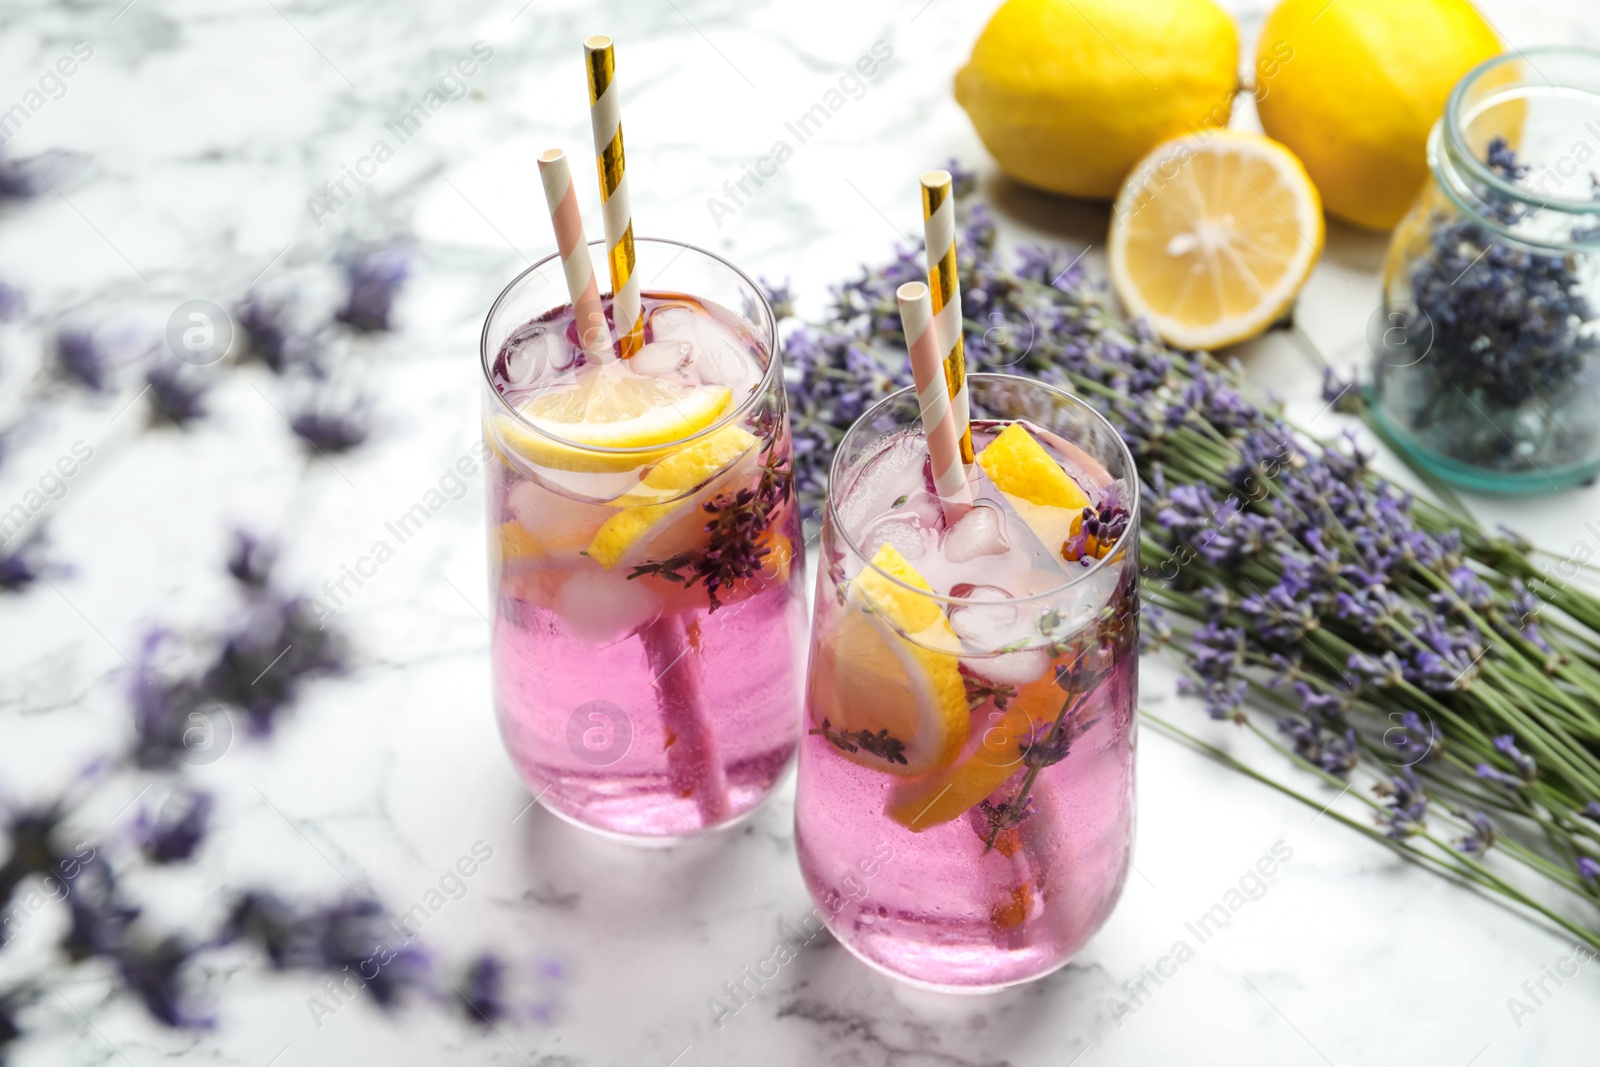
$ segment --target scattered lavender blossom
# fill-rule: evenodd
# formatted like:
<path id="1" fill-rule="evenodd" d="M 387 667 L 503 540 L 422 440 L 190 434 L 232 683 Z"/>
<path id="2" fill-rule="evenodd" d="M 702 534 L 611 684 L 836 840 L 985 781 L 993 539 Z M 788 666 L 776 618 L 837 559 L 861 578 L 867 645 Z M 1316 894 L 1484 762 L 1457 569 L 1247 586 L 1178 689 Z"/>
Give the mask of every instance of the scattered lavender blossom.
<path id="1" fill-rule="evenodd" d="M 203 417 L 206 412 L 204 397 L 209 387 L 204 371 L 163 359 L 150 369 L 146 375 L 153 420 L 182 428 Z"/>
<path id="2" fill-rule="evenodd" d="M 233 319 L 240 329 L 246 342 L 245 355 L 267 366 L 275 374 L 282 374 L 304 358 L 304 346 L 292 331 L 288 323 L 288 308 L 283 302 L 269 300 L 251 292 L 234 308 Z"/>
<path id="3" fill-rule="evenodd" d="M 165 807 L 156 813 L 142 812 L 137 828 L 145 855 L 154 864 L 165 865 L 189 860 L 193 856 L 209 828 L 209 820 L 216 801 L 208 792 L 193 791 L 172 799 L 180 805 L 174 813 Z"/>
<path id="4" fill-rule="evenodd" d="M 389 244 L 348 254 L 341 262 L 347 286 L 346 300 L 336 314 L 337 320 L 360 332 L 389 331 L 392 327 L 393 304 L 399 289 L 411 272 L 413 256 L 409 248 L 399 244 Z"/>
<path id="5" fill-rule="evenodd" d="M 472 963 L 467 972 L 466 988 L 463 992 L 469 1019 L 490 1024 L 508 1014 L 505 1002 L 506 968 L 504 962 L 497 956 L 491 953 L 485 953 Z"/>
<path id="6" fill-rule="evenodd" d="M 26 296 L 21 289 L 0 281 L 0 322 L 7 322 L 17 319 L 24 311 L 26 307 Z"/>
<path id="7" fill-rule="evenodd" d="M 11 159 L 0 158 L 0 201 L 29 199 L 40 194 L 63 179 L 78 157 L 73 153 L 62 150 L 50 150 L 35 156 Z"/>
<path id="8" fill-rule="evenodd" d="M 0 545 L 0 591 L 19 592 L 33 584 L 45 571 L 45 539 L 41 528 L 20 541 Z"/>
<path id="9" fill-rule="evenodd" d="M 56 366 L 64 375 L 96 393 L 107 393 L 113 388 L 109 354 L 102 343 L 89 330 L 70 326 L 59 331 L 54 340 L 54 351 Z"/>

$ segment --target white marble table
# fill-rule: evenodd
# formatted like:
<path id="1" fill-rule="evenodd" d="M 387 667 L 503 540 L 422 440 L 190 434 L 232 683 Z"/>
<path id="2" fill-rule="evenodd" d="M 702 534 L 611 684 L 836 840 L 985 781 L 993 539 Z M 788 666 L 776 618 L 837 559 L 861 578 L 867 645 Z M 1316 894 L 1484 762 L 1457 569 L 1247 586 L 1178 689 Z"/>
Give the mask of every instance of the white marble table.
<path id="1" fill-rule="evenodd" d="M 58 391 L 0 470 L 7 504 L 76 439 L 92 442 L 97 457 L 48 509 L 57 554 L 75 569 L 0 602 L 0 780 L 13 798 L 39 794 L 127 732 L 126 664 L 146 623 L 195 624 L 218 612 L 229 524 L 287 531 L 286 573 L 309 588 L 335 576 L 469 448 L 477 432 L 476 336 L 489 301 L 516 271 L 551 248 L 533 157 L 549 144 L 587 144 L 579 40 L 600 29 L 621 39 L 630 166 L 640 230 L 705 245 L 766 276 L 793 278 L 804 310 L 819 310 L 826 286 L 916 227 L 915 175 L 953 155 L 979 167 L 1007 234 L 1102 242 L 1105 209 L 1051 201 L 1000 181 L 947 90 L 991 4 L 569 0 L 422 2 L 87 0 L 74 5 L 13 4 L 0 14 L 0 107 L 9 106 L 79 39 L 93 47 L 59 96 L 33 112 L 6 151 L 77 150 L 87 160 L 60 193 L 0 211 L 0 275 L 29 291 L 27 319 L 0 329 L 0 389 L 15 409 L 48 330 L 70 321 L 151 337 L 182 300 L 232 301 L 252 283 L 327 291 L 330 256 L 353 241 L 406 233 L 420 253 L 393 335 L 350 347 L 376 391 L 374 442 L 331 465 L 302 463 L 262 370 L 232 373 L 192 432 L 129 432 L 135 384 L 100 400 Z M 494 854 L 426 927 L 427 942 L 458 958 L 484 947 L 559 964 L 549 1015 L 481 1031 L 426 1005 L 391 1018 L 362 1001 L 314 1021 L 312 978 L 225 967 L 212 977 L 219 1027 L 201 1035 L 162 1030 L 125 1002 L 94 1008 L 91 983 L 64 985 L 18 1064 L 278 1064 L 796 1065 L 1433 1064 L 1592 1064 L 1600 1038 L 1600 967 L 1589 967 L 1519 1026 L 1505 1003 L 1569 946 L 1146 729 L 1141 741 L 1137 870 L 1114 917 L 1074 964 L 1045 981 L 994 998 L 952 999 L 905 991 L 867 971 L 831 942 L 809 947 L 720 1029 L 706 1003 L 810 907 L 793 861 L 791 783 L 748 825 L 714 843 L 643 852 L 591 838 L 534 809 L 496 739 L 488 684 L 481 498 L 476 487 L 437 514 L 340 613 L 356 653 L 351 675 L 318 686 L 273 742 L 236 747 L 197 776 L 220 794 L 220 827 L 190 879 L 149 887 L 152 921 L 174 922 L 215 905 L 219 891 L 263 880 L 330 897 L 357 883 L 404 911 L 480 840 Z M 1384 240 L 1333 225 L 1327 254 L 1298 309 L 1301 327 L 1338 361 L 1358 360 Z M 893 59 L 753 196 L 729 214 L 707 206 L 878 41 Z M 1600 41 L 1586 2 L 1484 0 L 1487 13 L 1516 44 Z M 1600 510 L 1600 491 L 1480 508 L 1565 549 Z M 1307 413 L 1321 407 L 1309 367 L 1281 334 L 1238 353 L 1253 375 Z M 1279 841 L 1293 856 L 1226 928 L 1200 945 L 1187 928 Z M 402 142 L 389 128 L 478 40 L 493 48 L 465 88 Z M 1155 657 L 1145 661 L 1146 705 L 1221 737 L 1173 688 L 1171 670 Z M 1194 954 L 1130 1011 L 1127 987 L 1182 939 Z M 324 187 L 349 169 L 372 175 L 335 198 Z M 1235 0 L 1249 39 L 1265 0 Z M 108 817 L 141 786 L 128 779 L 103 800 Z M 393 157 L 362 164 L 383 138 Z"/>

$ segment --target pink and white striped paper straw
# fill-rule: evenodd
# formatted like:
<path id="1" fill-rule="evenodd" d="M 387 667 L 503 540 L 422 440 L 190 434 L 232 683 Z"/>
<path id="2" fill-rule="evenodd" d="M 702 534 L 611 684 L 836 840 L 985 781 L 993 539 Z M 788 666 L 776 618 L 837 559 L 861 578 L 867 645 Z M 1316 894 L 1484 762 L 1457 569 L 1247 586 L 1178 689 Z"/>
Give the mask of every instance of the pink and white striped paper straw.
<path id="1" fill-rule="evenodd" d="M 540 155 L 538 162 L 569 293 L 575 313 L 580 344 L 590 360 L 601 363 L 615 361 L 616 353 L 599 294 L 568 160 L 561 149 L 551 149 Z"/>
<path id="2" fill-rule="evenodd" d="M 935 485 L 947 520 L 953 524 L 972 507 L 972 498 L 961 456 L 959 435 L 944 368 L 944 355 L 936 333 L 929 286 L 921 282 L 909 282 L 899 287 L 897 295 L 902 323 L 906 336 Z"/>

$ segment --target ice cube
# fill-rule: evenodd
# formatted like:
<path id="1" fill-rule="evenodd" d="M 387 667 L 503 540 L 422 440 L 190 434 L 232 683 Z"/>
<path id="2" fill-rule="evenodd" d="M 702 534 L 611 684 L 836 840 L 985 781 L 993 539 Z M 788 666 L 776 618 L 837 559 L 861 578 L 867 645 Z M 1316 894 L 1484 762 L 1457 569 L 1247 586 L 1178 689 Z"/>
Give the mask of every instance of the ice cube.
<path id="1" fill-rule="evenodd" d="M 707 384 L 728 386 L 736 395 L 742 395 L 755 385 L 759 377 L 759 367 L 742 342 L 730 328 L 708 315 L 700 313 L 686 306 L 674 305 L 659 308 L 651 318 L 653 341 L 667 340 L 688 342 L 693 348 L 693 363 L 700 380 Z"/>
<path id="2" fill-rule="evenodd" d="M 629 365 L 637 374 L 645 376 L 659 376 L 671 374 L 681 374 L 693 359 L 693 347 L 688 341 L 659 339 L 640 348 L 628 361 Z"/>
<path id="3" fill-rule="evenodd" d="M 695 366 L 702 382 L 730 387 L 737 396 L 749 392 L 759 380 L 759 370 L 752 355 L 725 332 L 719 337 L 708 337 L 695 343 Z"/>
<path id="4" fill-rule="evenodd" d="M 952 607 L 950 611 L 950 626 L 967 646 L 979 651 L 995 651 L 1027 638 L 1033 631 L 1032 619 L 1023 620 L 1023 614 L 1006 591 L 998 587 L 979 585 L 956 587 L 965 602 Z"/>
<path id="5" fill-rule="evenodd" d="M 649 318 L 653 341 L 673 339 L 690 339 L 693 319 L 699 317 L 697 312 L 686 305 L 675 304 L 658 307 Z"/>
<path id="6" fill-rule="evenodd" d="M 1010 546 L 1001 524 L 1001 517 L 995 509 L 985 504 L 974 507 L 946 533 L 943 548 L 946 559 L 954 563 L 965 563 L 980 557 L 1002 554 L 1008 551 Z"/>
<path id="7" fill-rule="evenodd" d="M 993 506 L 1001 518 L 1001 526 L 1008 540 L 1011 553 L 1019 565 L 1044 569 L 1056 574 L 1054 585 L 1061 585 L 1075 570 L 1075 565 L 1067 563 L 1061 555 L 1062 543 L 1070 536 L 1073 522 L 1082 513 L 1067 509 L 1034 504 L 1017 496 L 1000 491 L 985 480 L 974 489 L 984 503 Z M 1029 591 L 1013 583 L 1006 586 L 1022 596 Z"/>
<path id="8" fill-rule="evenodd" d="M 618 573 L 584 569 L 575 574 L 562 586 L 558 599 L 558 609 L 565 627 L 581 639 L 597 645 L 609 645 L 627 637 L 658 615 L 661 609 L 660 598 L 647 587 Z"/>
<path id="9" fill-rule="evenodd" d="M 959 661 L 968 671 L 995 685 L 1023 686 L 1043 676 L 1050 666 L 1051 661 L 1049 655 L 1040 649 L 975 657 L 961 657 Z"/>
<path id="10" fill-rule="evenodd" d="M 597 504 L 577 500 L 532 481 L 521 481 L 508 491 L 505 507 L 506 513 L 550 550 L 573 553 L 586 546 L 603 522 L 610 517 L 610 510 Z"/>
<path id="11" fill-rule="evenodd" d="M 992 586 L 958 586 L 966 602 L 950 609 L 950 623 L 965 649 L 980 654 L 962 657 L 960 661 L 968 670 L 994 684 L 1020 686 L 1039 678 L 1049 668 L 1050 658 L 1043 650 L 1033 649 L 1005 652 L 999 650 L 1037 643 L 1041 640 L 1031 608 L 1017 605 L 1005 590 Z"/>
<path id="12" fill-rule="evenodd" d="M 523 327 L 511 335 L 503 345 L 501 359 L 503 373 L 508 383 L 515 387 L 526 387 L 536 382 L 547 373 L 564 369 L 573 362 L 574 357 L 564 339 L 541 323 L 534 323 Z"/>
<path id="13" fill-rule="evenodd" d="M 920 559 L 926 553 L 926 542 L 923 528 L 912 518 L 897 514 L 892 514 L 871 525 L 864 539 L 863 547 L 868 557 L 874 556 L 883 543 L 891 544 L 908 560 Z"/>

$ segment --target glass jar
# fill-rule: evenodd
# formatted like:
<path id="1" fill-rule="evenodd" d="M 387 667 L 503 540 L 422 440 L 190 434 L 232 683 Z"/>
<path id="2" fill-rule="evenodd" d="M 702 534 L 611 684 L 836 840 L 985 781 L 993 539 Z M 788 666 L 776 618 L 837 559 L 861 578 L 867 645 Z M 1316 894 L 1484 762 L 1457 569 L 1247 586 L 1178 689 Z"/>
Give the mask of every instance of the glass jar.
<path id="1" fill-rule="evenodd" d="M 1427 147 L 1432 178 L 1394 234 L 1385 268 L 1383 308 L 1372 324 L 1374 410 L 1382 426 L 1424 467 L 1464 487 L 1503 492 L 1551 491 L 1587 481 L 1600 469 L 1600 117 L 1600 51 L 1545 47 L 1499 57 L 1474 68 L 1454 89 Z"/>

